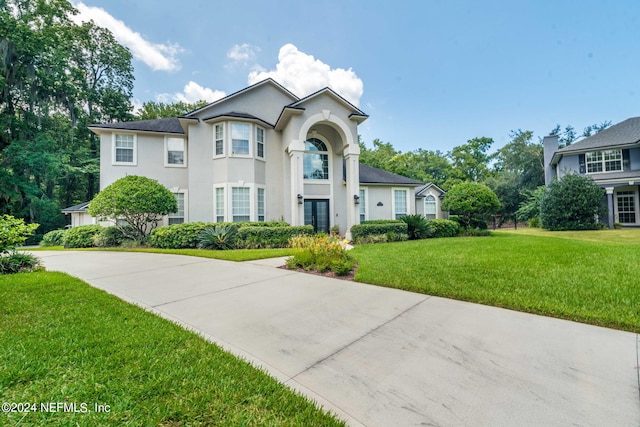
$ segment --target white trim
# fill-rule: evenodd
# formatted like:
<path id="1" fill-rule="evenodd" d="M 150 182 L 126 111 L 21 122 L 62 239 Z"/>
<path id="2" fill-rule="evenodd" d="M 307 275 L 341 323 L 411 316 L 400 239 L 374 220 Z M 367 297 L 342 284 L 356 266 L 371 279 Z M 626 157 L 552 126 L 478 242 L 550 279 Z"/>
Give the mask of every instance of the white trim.
<path id="1" fill-rule="evenodd" d="M 255 186 L 255 221 L 258 222 L 267 221 L 267 195 L 266 186 L 257 184 Z M 258 200 L 259 190 L 263 190 L 263 210 L 264 208 L 263 214 L 264 220 L 260 221 L 259 216 L 258 208 L 259 204 Z"/>
<path id="2" fill-rule="evenodd" d="M 226 204 L 226 196 L 227 194 L 226 185 L 215 185 L 213 189 L 213 219 L 215 223 L 222 222 L 226 222 L 227 217 Z M 218 221 L 217 190 L 219 189 L 223 189 L 222 198 L 222 217 L 223 215 L 222 221 Z"/>
<path id="3" fill-rule="evenodd" d="M 173 189 L 169 189 L 174 195 L 177 194 L 183 194 L 183 208 L 184 210 L 183 223 L 185 223 L 189 222 L 188 209 L 189 204 L 188 195 L 188 190 L 186 189 L 174 188 Z M 166 218 L 166 224 L 169 225 L 169 218 L 170 218 L 172 214 L 168 214 Z"/>
<path id="4" fill-rule="evenodd" d="M 255 137 L 255 158 L 258 160 L 262 161 L 266 161 L 266 146 L 267 132 L 265 128 L 257 125 L 255 125 L 254 127 L 253 125 Z M 258 154 L 259 150 L 258 149 L 258 130 L 262 130 L 263 139 L 262 141 L 263 155 L 260 157 Z"/>
<path id="5" fill-rule="evenodd" d="M 432 219 L 427 217 L 428 214 L 427 209 L 427 200 L 429 197 L 433 198 L 433 204 L 432 202 L 435 211 L 434 214 L 435 215 L 434 219 L 438 219 L 439 218 L 438 211 L 439 213 L 438 202 L 438 197 L 434 195 L 429 193 L 427 194 L 426 194 L 423 201 L 424 217 L 428 219 Z"/>
<path id="6" fill-rule="evenodd" d="M 408 215 L 412 214 L 411 209 L 411 205 L 409 200 L 410 196 L 409 193 L 409 189 L 405 187 L 391 187 L 391 202 L 392 208 L 391 212 L 392 218 L 389 219 L 396 219 L 395 192 L 398 191 L 404 191 L 406 195 L 406 213 L 403 215 Z"/>
<path id="7" fill-rule="evenodd" d="M 212 132 L 213 150 L 213 159 L 224 158 L 226 153 L 225 146 L 226 146 L 225 139 L 227 133 L 225 125 L 225 122 L 221 122 L 213 125 L 212 127 L 213 133 Z M 216 130 L 217 126 L 220 126 L 222 130 L 222 154 L 216 154 L 216 149 L 217 137 Z"/>
<path id="8" fill-rule="evenodd" d="M 369 220 L 369 194 L 368 187 L 360 187 L 358 193 L 360 197 L 359 203 L 359 209 L 358 214 L 359 222 L 362 222 L 362 218 L 360 218 L 361 215 L 360 208 L 364 207 L 364 221 Z M 364 199 L 362 196 L 361 192 L 364 192 Z"/>
<path id="9" fill-rule="evenodd" d="M 165 136 L 164 141 L 164 167 L 184 168 L 188 167 L 187 166 L 187 140 L 183 137 Z M 169 151 L 168 148 L 168 140 L 173 139 L 181 140 L 183 143 L 183 164 L 177 164 L 169 163 L 168 158 Z"/>
<path id="10" fill-rule="evenodd" d="M 112 135 L 112 165 L 117 166 L 123 165 L 124 166 L 137 166 L 137 134 L 130 132 L 113 132 Z M 120 162 L 116 161 L 116 139 L 117 135 L 129 135 L 133 136 L 133 162 Z"/>
<path id="11" fill-rule="evenodd" d="M 624 171 L 624 159 L 623 150 L 614 148 L 615 149 L 609 149 L 597 150 L 589 151 L 584 153 L 585 157 L 585 175 L 600 174 L 613 173 L 620 172 Z M 605 152 L 611 152 L 614 151 L 619 152 L 620 156 L 620 169 L 606 171 L 606 167 Z M 600 161 L 595 161 L 589 162 L 587 159 L 588 155 L 592 153 L 600 153 L 601 157 L 602 157 Z M 602 171 L 589 172 L 589 164 L 597 164 L 599 163 L 602 167 Z M 611 162 L 611 160 L 608 161 Z"/>

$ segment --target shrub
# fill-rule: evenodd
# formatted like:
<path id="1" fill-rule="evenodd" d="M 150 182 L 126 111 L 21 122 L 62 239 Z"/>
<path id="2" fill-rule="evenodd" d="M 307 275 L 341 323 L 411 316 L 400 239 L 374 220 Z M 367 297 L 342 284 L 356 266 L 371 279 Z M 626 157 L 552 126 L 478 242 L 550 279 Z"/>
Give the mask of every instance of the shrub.
<path id="1" fill-rule="evenodd" d="M 173 249 L 194 248 L 198 247 L 198 237 L 202 231 L 209 227 L 213 227 L 220 224 L 199 222 L 177 224 L 155 228 L 151 233 L 149 239 L 150 245 L 157 248 Z"/>
<path id="2" fill-rule="evenodd" d="M 293 237 L 303 235 L 313 235 L 313 225 L 306 225 L 304 226 L 288 226 L 266 227 L 244 227 L 239 229 L 236 243 L 236 247 L 248 249 L 269 248 L 277 248 L 288 247 L 290 239 Z"/>
<path id="3" fill-rule="evenodd" d="M 238 229 L 235 225 L 217 225 L 214 227 L 209 227 L 202 231 L 198 236 L 198 247 L 206 249 L 222 250 L 231 249 L 234 245 Z"/>
<path id="4" fill-rule="evenodd" d="M 121 246 L 124 241 L 132 234 L 132 230 L 128 227 L 119 227 L 112 226 L 108 227 L 102 227 L 101 231 L 93 237 L 93 242 L 94 246 L 99 247 L 114 247 Z"/>
<path id="5" fill-rule="evenodd" d="M 555 231 L 562 230 L 588 230 L 598 229 L 598 216 L 603 214 L 602 203 L 604 192 L 590 177 L 576 174 L 568 174 L 558 180 L 554 180 L 548 185 L 547 190 L 540 201 L 540 218 L 543 228 Z"/>
<path id="6" fill-rule="evenodd" d="M 398 240 L 406 240 L 408 237 L 408 228 L 407 224 L 401 221 L 392 221 L 394 222 L 371 223 L 367 223 L 351 226 L 351 233 L 353 241 L 357 243 L 363 243 L 371 236 L 385 236 L 390 233 L 394 235 L 398 236 Z"/>
<path id="7" fill-rule="evenodd" d="M 402 217 L 402 221 L 407 224 L 407 232 L 409 240 L 416 240 L 426 238 L 428 237 L 430 232 L 429 225 L 425 217 L 419 214 L 412 215 L 406 215 Z"/>
<path id="8" fill-rule="evenodd" d="M 82 226 L 74 227 L 67 230 L 64 235 L 63 242 L 64 246 L 68 248 L 82 248 L 93 247 L 94 243 L 94 236 L 100 233 L 103 227 L 99 225 L 86 225 Z"/>
<path id="9" fill-rule="evenodd" d="M 61 246 L 64 244 L 63 241 L 66 230 L 52 230 L 44 235 L 40 243 L 40 246 Z"/>
<path id="10" fill-rule="evenodd" d="M 17 218 L 10 215 L 3 215 L 0 219 L 0 254 L 11 252 L 17 247 L 22 245 L 39 226 L 38 224 L 25 224 L 23 219 Z"/>
<path id="11" fill-rule="evenodd" d="M 427 221 L 430 228 L 430 237 L 436 238 L 449 237 L 453 237 L 457 236 L 460 232 L 460 225 L 455 221 L 443 219 L 431 219 Z"/>
<path id="12" fill-rule="evenodd" d="M 355 262 L 346 249 L 345 242 L 333 236 L 329 236 L 325 234 L 320 234 L 315 236 L 296 236 L 290 239 L 289 245 L 293 248 L 297 250 L 293 257 L 287 259 L 287 266 L 290 268 L 302 268 L 306 270 L 314 270 L 320 272 L 332 271 L 337 275 L 345 275 L 352 271 L 355 266 Z"/>
<path id="13" fill-rule="evenodd" d="M 532 228 L 540 228 L 541 226 L 540 216 L 536 216 L 531 218 L 528 221 L 528 226 Z"/>
<path id="14" fill-rule="evenodd" d="M 36 257 L 28 253 L 14 251 L 4 255 L 0 255 L 0 274 L 11 274 L 23 271 L 31 271 L 40 265 L 40 260 Z"/>
<path id="15" fill-rule="evenodd" d="M 494 192 L 485 185 L 474 182 L 466 182 L 453 186 L 446 194 L 442 204 L 442 209 L 457 215 L 459 223 L 465 228 L 479 228 L 486 229 L 488 216 L 495 211 L 500 208 L 500 201 Z"/>
<path id="16" fill-rule="evenodd" d="M 384 224 L 399 223 L 404 222 L 400 219 L 396 220 L 383 219 L 379 219 L 381 220 L 367 220 L 360 223 L 363 224 Z"/>

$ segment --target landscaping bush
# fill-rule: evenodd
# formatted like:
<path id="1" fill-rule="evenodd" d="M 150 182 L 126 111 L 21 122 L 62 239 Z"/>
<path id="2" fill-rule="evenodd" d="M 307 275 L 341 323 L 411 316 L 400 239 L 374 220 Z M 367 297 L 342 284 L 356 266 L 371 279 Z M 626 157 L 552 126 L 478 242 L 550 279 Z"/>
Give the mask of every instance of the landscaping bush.
<path id="1" fill-rule="evenodd" d="M 346 250 L 345 243 L 338 238 L 324 234 L 320 234 L 315 236 L 297 236 L 290 239 L 289 244 L 291 247 L 297 250 L 293 257 L 287 259 L 287 266 L 290 268 L 302 268 L 308 271 L 313 270 L 323 273 L 328 271 L 332 271 L 339 276 L 345 275 L 352 271 L 355 266 L 355 261 Z"/>
<path id="2" fill-rule="evenodd" d="M 93 237 L 93 242 L 94 246 L 99 247 L 114 247 L 121 246 L 124 241 L 128 240 L 132 233 L 132 229 L 129 227 L 117 227 L 111 226 L 109 227 L 102 227 L 101 231 Z"/>
<path id="3" fill-rule="evenodd" d="M 430 231 L 429 225 L 425 217 L 419 214 L 415 214 L 413 215 L 406 215 L 400 220 L 407 224 L 407 232 L 409 240 L 416 240 L 425 238 L 429 237 Z"/>
<path id="4" fill-rule="evenodd" d="M 0 255 L 0 274 L 11 274 L 25 271 L 31 271 L 40 265 L 40 260 L 36 257 L 28 253 L 14 251 L 8 254 Z"/>
<path id="5" fill-rule="evenodd" d="M 435 238 L 452 237 L 456 237 L 460 232 L 460 225 L 455 221 L 443 219 L 431 219 L 427 220 L 430 230 L 430 237 Z"/>
<path id="6" fill-rule="evenodd" d="M 94 243 L 94 236 L 100 233 L 103 227 L 99 225 L 86 225 L 82 226 L 74 227 L 67 230 L 64 235 L 63 242 L 64 246 L 68 248 L 82 248 L 93 247 Z"/>
<path id="7" fill-rule="evenodd" d="M 396 220 L 383 219 L 379 219 L 381 220 L 367 220 L 360 223 L 363 224 L 382 224 L 399 223 L 404 222 L 400 219 Z"/>
<path id="8" fill-rule="evenodd" d="M 401 221 L 394 221 L 392 222 L 385 222 L 365 223 L 352 226 L 351 229 L 352 240 L 356 243 L 360 244 L 365 243 L 373 243 L 371 239 L 383 239 L 379 237 L 372 238 L 372 236 L 387 236 L 385 241 L 390 241 L 389 237 L 396 239 L 391 241 L 396 241 L 407 240 L 408 236 L 408 228 L 407 224 Z"/>
<path id="9" fill-rule="evenodd" d="M 224 250 L 233 248 L 235 243 L 236 236 L 238 231 L 238 227 L 234 225 L 217 225 L 214 227 L 208 227 L 199 234 L 198 239 L 198 247 L 205 249 Z"/>
<path id="10" fill-rule="evenodd" d="M 604 216 L 604 210 L 602 204 L 604 189 L 600 188 L 590 177 L 576 174 L 568 174 L 558 180 L 552 181 L 548 186 L 540 201 L 540 219 L 543 228 L 554 231 L 565 230 L 593 230 L 598 229 L 598 216 Z"/>
<path id="11" fill-rule="evenodd" d="M 40 246 L 46 247 L 47 246 L 61 246 L 64 244 L 63 241 L 66 230 L 52 230 L 44 235 L 40 242 Z"/>
<path id="12" fill-rule="evenodd" d="M 312 235 L 314 232 L 312 224 L 303 226 L 288 226 L 266 227 L 244 227 L 239 229 L 237 236 L 236 247 L 246 249 L 277 248 L 281 248 L 288 247 L 290 239 L 293 237 L 303 235 Z"/>
<path id="13" fill-rule="evenodd" d="M 150 245 L 157 248 L 175 249 L 194 248 L 198 247 L 198 237 L 202 231 L 209 227 L 214 227 L 221 224 L 198 222 L 193 222 L 191 223 L 175 224 L 173 225 L 157 227 L 151 232 L 149 240 Z"/>
<path id="14" fill-rule="evenodd" d="M 0 254 L 11 252 L 17 247 L 23 245 L 24 243 L 33 233 L 39 226 L 38 224 L 25 224 L 23 219 L 16 218 L 10 215 L 3 215 L 0 219 Z"/>

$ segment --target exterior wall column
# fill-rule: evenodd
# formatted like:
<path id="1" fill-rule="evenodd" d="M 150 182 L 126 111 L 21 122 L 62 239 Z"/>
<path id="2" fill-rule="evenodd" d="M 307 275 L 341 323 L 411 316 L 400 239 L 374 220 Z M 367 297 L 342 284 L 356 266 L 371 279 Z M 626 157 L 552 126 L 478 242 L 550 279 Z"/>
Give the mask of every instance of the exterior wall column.
<path id="1" fill-rule="evenodd" d="M 608 211 L 608 225 L 610 229 L 614 229 L 614 200 L 613 202 L 614 187 L 606 187 L 605 189 L 606 191 Z"/>
<path id="2" fill-rule="evenodd" d="M 291 197 L 289 202 L 291 211 L 291 225 L 304 225 L 304 204 L 299 204 L 298 195 L 304 196 L 303 167 L 303 158 L 304 150 L 295 149 L 292 147 L 296 145 L 294 141 L 289 148 L 288 152 L 290 158 L 291 184 Z"/>
<path id="3" fill-rule="evenodd" d="M 345 150 L 346 176 L 346 199 L 347 221 L 347 229 L 344 236 L 351 241 L 351 227 L 354 225 L 359 224 L 360 215 L 359 208 L 359 204 L 355 204 L 354 196 L 359 196 L 359 192 L 360 188 L 359 183 L 359 146 L 357 150 Z M 365 203 L 365 200 L 360 200 L 360 203 Z"/>

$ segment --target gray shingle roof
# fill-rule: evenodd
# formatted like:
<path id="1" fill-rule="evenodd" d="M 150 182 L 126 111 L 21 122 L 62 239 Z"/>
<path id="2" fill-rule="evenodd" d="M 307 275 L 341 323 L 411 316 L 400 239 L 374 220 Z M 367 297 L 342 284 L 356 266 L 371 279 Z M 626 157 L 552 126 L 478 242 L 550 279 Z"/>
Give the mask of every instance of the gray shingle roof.
<path id="1" fill-rule="evenodd" d="M 423 183 L 415 180 L 366 165 L 360 163 L 359 166 L 360 184 L 386 184 L 409 185 L 416 185 L 414 186 L 422 185 Z"/>
<path id="2" fill-rule="evenodd" d="M 264 124 L 269 127 L 273 128 L 275 126 L 255 116 L 250 114 L 246 113 L 232 111 L 205 118 L 203 121 L 207 121 L 218 118 L 233 118 L 249 120 L 258 121 Z"/>
<path id="3" fill-rule="evenodd" d="M 640 117 L 633 117 L 603 130 L 596 134 L 581 140 L 559 150 L 558 153 L 567 153 L 571 152 L 620 146 L 637 144 L 640 140 Z"/>
<path id="4" fill-rule="evenodd" d="M 84 202 L 79 204 L 66 208 L 62 210 L 63 213 L 82 212 L 88 211 L 87 210 L 88 206 L 90 202 Z"/>
<path id="5" fill-rule="evenodd" d="M 140 131 L 164 133 L 183 134 L 185 133 L 177 118 L 162 118 L 164 119 L 145 120 L 126 122 L 99 124 L 90 125 L 89 128 L 114 129 L 123 130 Z"/>

